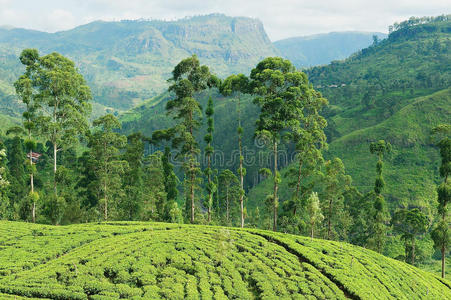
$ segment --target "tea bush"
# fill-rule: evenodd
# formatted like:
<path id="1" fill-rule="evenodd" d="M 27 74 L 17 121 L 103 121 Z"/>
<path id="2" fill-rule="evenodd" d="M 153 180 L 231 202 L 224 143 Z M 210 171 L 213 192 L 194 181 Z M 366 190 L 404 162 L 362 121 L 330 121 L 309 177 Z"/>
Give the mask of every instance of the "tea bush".
<path id="1" fill-rule="evenodd" d="M 308 239 L 302 237 L 257 230 L 157 223 L 126 222 L 72 225 L 68 226 L 50 226 L 0 221 L 0 298 L 11 299 L 16 296 L 43 299 L 280 299 L 379 299 L 398 298 L 403 299 L 424 298 L 437 299 L 445 297 L 451 298 L 450 284 L 428 273 L 368 250 L 342 243 Z"/>

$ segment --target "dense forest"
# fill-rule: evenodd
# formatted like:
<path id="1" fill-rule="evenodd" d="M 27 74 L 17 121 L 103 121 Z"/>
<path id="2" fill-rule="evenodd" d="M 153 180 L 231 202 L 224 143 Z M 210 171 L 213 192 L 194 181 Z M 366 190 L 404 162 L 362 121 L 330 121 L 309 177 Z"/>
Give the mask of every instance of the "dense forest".
<path id="1" fill-rule="evenodd" d="M 448 204 L 451 199 L 451 126 L 449 118 L 451 72 L 450 67 L 451 24 L 448 15 L 435 18 L 412 19 L 394 26 L 386 40 L 375 39 L 373 45 L 343 61 L 299 71 L 289 60 L 278 57 L 264 58 L 254 66 L 249 74 L 234 74 L 221 79 L 195 55 L 183 59 L 172 68 L 168 91 L 121 115 L 106 114 L 90 122 L 92 107 L 92 91 L 72 60 L 56 52 L 42 55 L 35 49 L 24 49 L 19 57 L 24 71 L 14 82 L 14 89 L 24 108 L 21 125 L 3 128 L 0 146 L 0 219 L 59 225 L 104 221 L 154 221 L 258 228 L 324 239 L 349 242 L 410 263 L 434 268 L 440 258 L 443 278 L 450 244 Z M 411 176 L 406 180 L 397 180 L 404 172 Z M 425 61 L 418 65 L 418 54 Z"/>

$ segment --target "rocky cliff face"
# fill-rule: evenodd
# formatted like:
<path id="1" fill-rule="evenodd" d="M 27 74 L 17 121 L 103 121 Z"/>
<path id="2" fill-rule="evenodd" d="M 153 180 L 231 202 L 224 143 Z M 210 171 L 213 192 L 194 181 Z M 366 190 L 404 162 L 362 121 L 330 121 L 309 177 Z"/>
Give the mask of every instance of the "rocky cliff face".
<path id="1" fill-rule="evenodd" d="M 224 77 L 230 74 L 240 72 L 247 73 L 261 59 L 278 53 L 266 34 L 260 20 L 240 17 L 228 17 L 224 15 L 215 14 L 182 19 L 177 21 L 132 21 L 110 22 L 97 21 L 69 30 L 52 34 L 22 29 L 0 29 L 0 53 L 7 53 L 9 61 L 16 59 L 23 48 L 29 47 L 38 48 L 42 54 L 57 51 L 73 59 L 88 80 L 94 92 L 96 102 L 118 109 L 127 109 L 145 99 L 162 92 L 167 86 L 166 80 L 170 75 L 172 68 L 182 59 L 193 54 L 198 55 L 202 63 L 207 65 L 217 74 Z M 12 84 L 11 78 L 2 78 L 0 73 L 0 86 Z"/>

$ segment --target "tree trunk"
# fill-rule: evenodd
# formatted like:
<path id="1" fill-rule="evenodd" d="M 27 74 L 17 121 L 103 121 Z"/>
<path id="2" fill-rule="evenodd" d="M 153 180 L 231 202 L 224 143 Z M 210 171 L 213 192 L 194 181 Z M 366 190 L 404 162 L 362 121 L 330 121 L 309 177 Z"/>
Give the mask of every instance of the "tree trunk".
<path id="1" fill-rule="evenodd" d="M 209 192 L 208 205 L 208 221 L 210 224 L 211 220 L 211 211 L 213 200 L 213 192 L 211 189 L 212 184 L 211 175 L 211 156 L 212 155 L 208 154 L 208 165 L 207 167 L 209 172 L 208 175 Z M 210 142 L 207 146 L 211 146 Z"/>
<path id="2" fill-rule="evenodd" d="M 208 209 L 208 222 L 211 222 L 211 204 L 213 200 L 212 199 L 212 194 L 211 192 L 209 196 Z"/>
<path id="3" fill-rule="evenodd" d="M 32 222 L 35 223 L 36 219 L 36 206 L 34 194 L 34 178 L 33 171 L 32 167 L 33 167 L 32 153 L 33 153 L 31 149 L 29 153 L 30 159 L 30 167 L 31 171 L 30 174 L 30 178 L 31 196 L 33 197 L 32 214 Z"/>
<path id="4" fill-rule="evenodd" d="M 242 141 L 241 132 L 239 135 L 239 148 L 240 164 L 239 168 L 240 172 L 240 189 L 241 187 L 240 196 L 240 204 L 241 218 L 241 222 L 240 224 L 242 229 L 244 226 L 244 181 L 243 166 L 242 147 Z M 241 126 L 241 121 L 239 121 L 239 126 Z"/>
<path id="5" fill-rule="evenodd" d="M 415 237 L 413 237 L 412 242 L 412 246 L 411 261 L 412 265 L 414 265 L 415 261 Z"/>
<path id="6" fill-rule="evenodd" d="M 190 187 L 191 208 L 191 223 L 194 223 L 195 219 L 195 203 L 194 199 L 195 197 L 194 188 L 195 178 L 194 171 L 194 167 L 192 166 L 191 182 Z"/>
<path id="7" fill-rule="evenodd" d="M 442 245 L 441 250 L 442 257 L 441 258 L 442 266 L 442 270 L 441 274 L 442 278 L 445 278 L 445 245 Z M 446 216 L 446 210 L 442 215 L 442 221 L 445 222 Z M 445 179 L 445 183 L 447 183 L 448 176 L 446 176 Z"/>
<path id="8" fill-rule="evenodd" d="M 107 189 L 107 183 L 105 178 L 104 185 L 104 197 L 105 201 L 104 210 L 104 220 L 107 221 L 108 219 L 108 206 Z"/>
<path id="9" fill-rule="evenodd" d="M 57 163 L 57 144 L 55 143 L 54 142 L 53 147 L 54 165 L 53 165 L 54 181 L 53 179 L 54 191 L 55 197 L 57 197 L 57 185 L 56 181 Z"/>
<path id="10" fill-rule="evenodd" d="M 315 238 L 314 237 L 314 223 L 311 223 L 311 239 Z"/>
<path id="11" fill-rule="evenodd" d="M 295 198 L 297 202 L 299 198 L 300 187 L 301 183 L 302 167 L 303 164 L 302 159 L 299 159 L 298 172 L 295 197 Z M 296 204 L 295 203 L 293 210 L 293 215 L 296 216 L 297 208 Z"/>
<path id="12" fill-rule="evenodd" d="M 329 202 L 329 209 L 328 224 L 328 228 L 327 239 L 330 240 L 331 234 L 331 223 L 332 207 L 332 199 L 330 199 Z"/>
<path id="13" fill-rule="evenodd" d="M 226 190 L 226 220 L 228 224 L 229 221 L 229 188 L 227 185 Z"/>
<path id="14" fill-rule="evenodd" d="M 273 207 L 274 211 L 272 212 L 274 213 L 273 220 L 273 231 L 277 231 L 277 217 L 278 201 L 277 194 L 278 190 L 277 165 L 277 159 L 278 161 L 277 152 L 277 143 L 275 139 L 274 140 L 274 184 Z"/>
<path id="15" fill-rule="evenodd" d="M 244 226 L 244 184 L 243 165 L 242 148 L 241 117 L 241 101 L 239 97 L 238 100 L 238 116 L 239 136 L 239 140 L 238 138 L 239 145 L 240 165 L 240 189 L 241 187 L 240 196 L 240 200 L 241 220 L 241 228 L 245 227 Z"/>

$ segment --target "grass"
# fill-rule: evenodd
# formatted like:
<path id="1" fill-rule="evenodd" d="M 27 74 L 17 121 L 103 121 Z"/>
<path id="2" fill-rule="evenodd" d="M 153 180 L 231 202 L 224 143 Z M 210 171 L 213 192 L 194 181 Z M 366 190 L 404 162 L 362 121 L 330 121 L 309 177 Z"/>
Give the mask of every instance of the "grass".
<path id="1" fill-rule="evenodd" d="M 277 299 L 386 299 L 390 298 L 407 299 L 435 299 L 451 297 L 451 283 L 432 274 L 365 249 L 344 243 L 320 240 L 260 230 L 158 223 L 130 222 L 99 223 L 62 226 L 53 226 L 1 221 L 0 226 L 0 292 L 11 299 L 15 296 L 56 299 L 160 299 Z"/>

